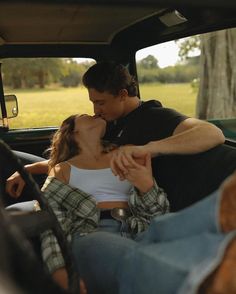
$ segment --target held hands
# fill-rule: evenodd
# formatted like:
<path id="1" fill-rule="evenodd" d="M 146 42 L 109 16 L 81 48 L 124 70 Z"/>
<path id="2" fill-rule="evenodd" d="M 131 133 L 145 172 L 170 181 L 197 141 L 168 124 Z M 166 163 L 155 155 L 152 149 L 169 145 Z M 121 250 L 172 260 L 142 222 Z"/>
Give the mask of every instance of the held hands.
<path id="1" fill-rule="evenodd" d="M 151 158 L 150 154 L 146 152 L 142 146 L 126 146 L 118 149 L 120 150 L 114 154 L 111 161 L 111 168 L 114 174 L 119 176 L 120 180 L 126 179 L 132 183 L 141 193 L 145 193 L 151 189 L 154 184 L 153 180 L 151 162 Z"/>
<path id="2" fill-rule="evenodd" d="M 6 191 L 10 196 L 14 198 L 18 198 L 21 194 L 25 185 L 25 183 L 24 181 L 18 172 L 16 172 L 13 174 L 7 179 L 6 184 Z"/>
<path id="3" fill-rule="evenodd" d="M 118 148 L 118 149 L 113 152 L 113 155 L 110 163 L 112 171 L 115 176 L 119 176 L 121 180 L 124 179 L 123 176 L 127 171 L 127 166 L 136 164 L 136 160 L 138 160 L 141 165 L 144 161 L 145 156 L 149 153 L 146 151 L 144 146 L 130 146 L 126 145 L 128 146 L 123 146 Z"/>

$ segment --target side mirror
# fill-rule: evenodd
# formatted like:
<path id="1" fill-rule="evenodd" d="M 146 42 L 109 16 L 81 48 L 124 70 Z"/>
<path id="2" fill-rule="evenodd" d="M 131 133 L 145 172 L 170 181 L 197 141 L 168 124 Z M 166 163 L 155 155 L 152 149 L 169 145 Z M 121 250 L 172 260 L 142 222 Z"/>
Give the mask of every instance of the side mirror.
<path id="1" fill-rule="evenodd" d="M 17 97 L 14 95 L 4 95 L 6 107 L 7 114 L 7 118 L 13 118 L 17 116 L 18 114 L 18 106 Z M 2 119 L 2 115 L 0 111 L 0 119 Z"/>

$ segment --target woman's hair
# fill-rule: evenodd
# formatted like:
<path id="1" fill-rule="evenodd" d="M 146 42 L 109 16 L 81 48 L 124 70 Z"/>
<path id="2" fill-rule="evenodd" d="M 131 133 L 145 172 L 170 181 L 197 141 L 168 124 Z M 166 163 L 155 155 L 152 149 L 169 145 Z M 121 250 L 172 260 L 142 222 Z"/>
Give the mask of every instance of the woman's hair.
<path id="1" fill-rule="evenodd" d="M 57 132 L 53 136 L 51 145 L 48 150 L 50 155 L 49 156 L 49 170 L 57 164 L 61 162 L 65 161 L 78 154 L 79 154 L 79 148 L 78 144 L 75 140 L 73 130 L 74 132 L 75 120 L 75 119 L 77 115 L 72 115 L 63 121 L 60 127 Z"/>
<path id="2" fill-rule="evenodd" d="M 126 89 L 129 97 L 137 96 L 137 84 L 133 76 L 129 72 L 127 68 L 121 64 L 117 64 L 113 62 L 101 62 L 96 64 L 95 64 L 88 69 L 85 73 L 83 77 L 83 83 L 85 87 L 89 89 L 92 88 L 96 90 L 101 93 L 106 91 L 115 96 L 119 95 L 119 90 Z"/>

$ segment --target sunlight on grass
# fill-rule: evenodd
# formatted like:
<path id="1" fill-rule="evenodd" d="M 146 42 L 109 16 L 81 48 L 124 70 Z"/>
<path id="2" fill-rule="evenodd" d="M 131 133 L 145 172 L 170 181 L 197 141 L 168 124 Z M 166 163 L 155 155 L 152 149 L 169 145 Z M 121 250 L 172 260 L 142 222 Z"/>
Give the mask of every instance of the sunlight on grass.
<path id="1" fill-rule="evenodd" d="M 23 128 L 49 126 L 57 126 L 67 117 L 72 114 L 79 113 L 84 113 L 93 114 L 93 109 L 92 104 L 89 100 L 87 90 L 82 87 L 77 88 L 62 88 L 38 90 L 19 90 L 9 91 L 5 94 L 16 94 L 18 100 L 19 110 L 19 114 L 17 118 L 10 120 L 10 128 Z M 163 106 L 173 108 L 189 116 L 194 116 L 196 97 L 196 93 L 193 93 L 189 84 L 145 84 L 140 86 L 140 91 L 142 100 L 158 99 L 162 102 Z"/>
<path id="2" fill-rule="evenodd" d="M 19 113 L 18 117 L 14 119 L 10 120 L 10 127 L 15 128 L 49 126 L 57 126 L 67 117 L 72 114 L 79 113 L 84 113 L 93 114 L 93 108 L 91 103 L 88 98 L 87 90 L 84 88 L 69 88 L 65 89 L 63 88 L 59 90 L 38 92 L 24 91 L 14 91 L 18 99 Z"/>
<path id="3" fill-rule="evenodd" d="M 186 115 L 193 117 L 195 116 L 196 99 L 197 93 L 192 90 L 191 86 L 187 83 L 188 84 L 145 84 L 140 86 L 140 90 L 141 96 L 144 101 L 152 99 L 158 100 L 162 103 L 164 107 L 172 108 Z"/>

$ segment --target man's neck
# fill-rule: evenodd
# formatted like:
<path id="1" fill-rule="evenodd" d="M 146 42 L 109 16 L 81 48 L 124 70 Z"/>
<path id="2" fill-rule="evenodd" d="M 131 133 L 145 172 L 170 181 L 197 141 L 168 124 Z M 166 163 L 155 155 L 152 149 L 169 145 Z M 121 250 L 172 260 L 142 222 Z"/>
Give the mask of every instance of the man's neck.
<path id="1" fill-rule="evenodd" d="M 126 116 L 133 111 L 138 108 L 141 104 L 141 103 L 140 99 L 136 96 L 134 97 L 129 97 L 126 102 L 126 105 L 125 110 L 122 117 L 125 117 Z"/>

